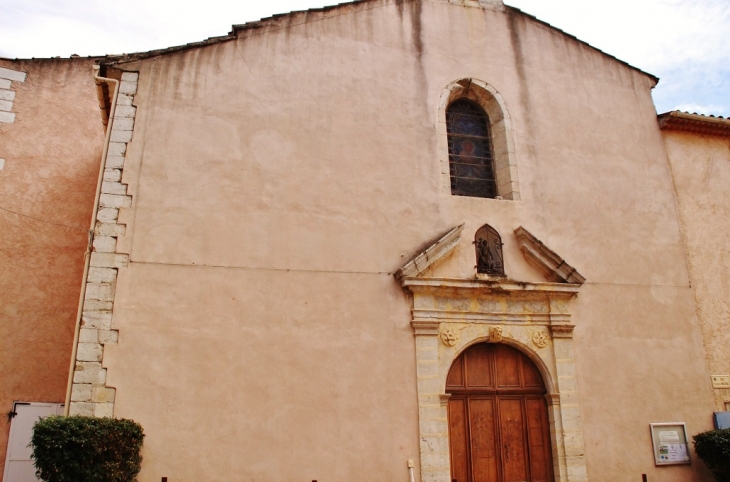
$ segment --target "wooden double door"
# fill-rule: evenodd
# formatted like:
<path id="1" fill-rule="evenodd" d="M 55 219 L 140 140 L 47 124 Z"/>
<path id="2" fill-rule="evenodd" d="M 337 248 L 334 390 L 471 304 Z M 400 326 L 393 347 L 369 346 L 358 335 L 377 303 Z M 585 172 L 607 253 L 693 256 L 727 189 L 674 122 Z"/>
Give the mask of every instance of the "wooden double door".
<path id="1" fill-rule="evenodd" d="M 509 346 L 497 344 L 479 344 L 469 348 L 454 362 L 448 376 L 446 390 L 450 395 L 448 409 L 452 480 L 458 482 L 553 482 L 552 453 L 544 383 L 536 367 L 524 354 Z"/>

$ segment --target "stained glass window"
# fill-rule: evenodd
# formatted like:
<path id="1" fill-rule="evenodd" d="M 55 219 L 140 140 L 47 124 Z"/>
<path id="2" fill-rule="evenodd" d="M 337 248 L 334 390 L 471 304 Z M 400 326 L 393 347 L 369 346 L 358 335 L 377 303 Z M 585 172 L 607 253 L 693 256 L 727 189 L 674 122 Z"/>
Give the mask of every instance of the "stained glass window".
<path id="1" fill-rule="evenodd" d="M 452 195 L 493 198 L 496 196 L 496 187 L 488 117 L 481 107 L 468 99 L 459 99 L 452 103 L 446 111 L 451 183 Z"/>
<path id="2" fill-rule="evenodd" d="M 484 225 L 476 232 L 475 239 L 475 243 L 477 263 L 477 272 L 493 275 L 505 275 L 504 266 L 501 237 L 495 229 L 488 225 Z"/>

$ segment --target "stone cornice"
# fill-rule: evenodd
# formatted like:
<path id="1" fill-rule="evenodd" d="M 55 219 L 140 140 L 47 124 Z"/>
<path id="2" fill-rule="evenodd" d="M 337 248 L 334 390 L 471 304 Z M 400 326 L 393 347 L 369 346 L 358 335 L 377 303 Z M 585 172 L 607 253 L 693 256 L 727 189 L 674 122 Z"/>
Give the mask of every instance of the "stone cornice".
<path id="1" fill-rule="evenodd" d="M 420 252 L 395 273 L 396 278 L 402 280 L 405 278 L 418 276 L 430 267 L 437 261 L 453 250 L 458 244 L 460 240 L 460 236 L 464 228 L 464 223 L 455 227 L 437 239 L 436 241 Z"/>
<path id="2" fill-rule="evenodd" d="M 583 284 L 587 280 L 575 268 L 570 265 L 561 257 L 542 243 L 542 242 L 521 226 L 514 231 L 520 248 L 527 259 L 531 264 L 542 271 L 547 275 L 555 280 L 579 285 Z"/>
<path id="3" fill-rule="evenodd" d="M 503 324 L 507 325 L 512 324 L 522 324 L 528 322 L 534 325 L 543 325 L 545 326 L 557 324 L 561 326 L 568 326 L 570 321 L 571 315 L 562 313 L 555 314 L 551 313 L 542 313 L 538 314 L 530 313 L 512 313 L 501 311 L 496 311 L 492 312 L 482 311 L 469 312 L 454 310 L 426 310 L 419 308 L 413 308 L 413 321 L 416 322 L 426 324 L 434 322 L 455 323 L 480 323 Z"/>
<path id="4" fill-rule="evenodd" d="M 440 323 L 438 321 L 430 320 L 415 320 L 411 322 L 411 323 L 415 331 L 415 335 L 437 336 L 439 331 L 439 327 Z"/>
<path id="5" fill-rule="evenodd" d="M 572 338 L 575 327 L 575 325 L 567 323 L 555 323 L 551 325 L 551 330 L 553 338 Z"/>
<path id="6" fill-rule="evenodd" d="M 473 296 L 475 291 L 487 294 L 492 293 L 538 293 L 556 297 L 569 298 L 575 296 L 580 290 L 580 284 L 564 283 L 554 283 L 544 282 L 540 283 L 530 282 L 523 282 L 508 280 L 455 279 L 449 278 L 429 278 L 403 277 L 401 280 L 402 286 L 412 293 L 421 292 L 426 292 L 433 294 L 443 293 L 457 296 L 461 295 L 467 297 Z"/>

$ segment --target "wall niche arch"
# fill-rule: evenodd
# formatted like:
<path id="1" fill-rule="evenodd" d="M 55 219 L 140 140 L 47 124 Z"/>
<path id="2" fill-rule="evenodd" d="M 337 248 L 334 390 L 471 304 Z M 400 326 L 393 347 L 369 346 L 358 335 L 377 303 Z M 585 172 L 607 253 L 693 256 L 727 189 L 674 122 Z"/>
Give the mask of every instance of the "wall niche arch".
<path id="1" fill-rule="evenodd" d="M 452 195 L 452 185 L 446 112 L 449 106 L 459 99 L 467 99 L 482 108 L 488 117 L 494 168 L 496 181 L 496 195 L 498 199 L 513 200 L 520 200 L 519 184 L 512 130 L 511 120 L 506 108 L 504 100 L 496 89 L 485 82 L 474 78 L 464 78 L 451 83 L 442 91 L 438 106 L 437 129 L 439 157 L 442 182 L 442 190 L 445 194 Z"/>
<path id="2" fill-rule="evenodd" d="M 497 230 L 487 224 L 485 224 L 476 231 L 474 243 L 475 247 L 477 273 L 494 276 L 505 276 L 505 271 L 503 251 L 503 245 L 501 237 Z"/>

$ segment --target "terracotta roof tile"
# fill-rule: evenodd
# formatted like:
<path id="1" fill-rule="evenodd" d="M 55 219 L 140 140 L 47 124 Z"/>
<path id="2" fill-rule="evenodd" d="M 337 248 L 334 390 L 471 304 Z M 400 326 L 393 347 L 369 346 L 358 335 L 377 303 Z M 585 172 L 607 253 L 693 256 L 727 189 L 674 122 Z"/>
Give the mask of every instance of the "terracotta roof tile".
<path id="1" fill-rule="evenodd" d="M 677 111 L 671 111 L 658 115 L 659 126 L 663 130 L 674 130 L 706 135 L 726 137 L 730 137 L 730 120 L 721 116 L 707 115 Z"/>

